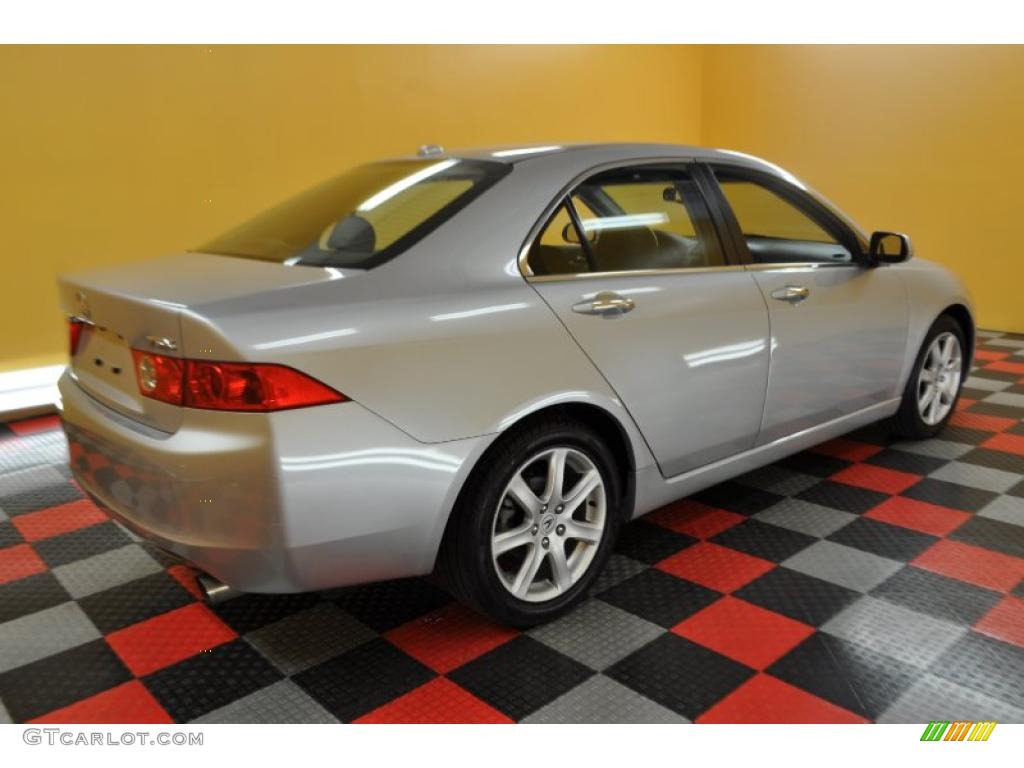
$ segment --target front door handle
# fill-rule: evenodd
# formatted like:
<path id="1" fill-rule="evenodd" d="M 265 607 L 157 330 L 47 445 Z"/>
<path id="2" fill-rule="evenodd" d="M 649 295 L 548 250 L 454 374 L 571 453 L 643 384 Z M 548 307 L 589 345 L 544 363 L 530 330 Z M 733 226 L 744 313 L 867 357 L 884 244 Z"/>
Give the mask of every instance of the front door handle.
<path id="1" fill-rule="evenodd" d="M 810 291 L 806 286 L 788 285 L 787 286 L 777 289 L 771 293 L 772 298 L 777 300 L 786 301 L 792 304 L 797 304 L 808 298 Z"/>
<path id="2" fill-rule="evenodd" d="M 635 308 L 635 301 L 611 291 L 605 291 L 596 294 L 592 300 L 585 300 L 573 305 L 572 310 L 578 313 L 592 315 L 612 316 L 627 313 Z"/>

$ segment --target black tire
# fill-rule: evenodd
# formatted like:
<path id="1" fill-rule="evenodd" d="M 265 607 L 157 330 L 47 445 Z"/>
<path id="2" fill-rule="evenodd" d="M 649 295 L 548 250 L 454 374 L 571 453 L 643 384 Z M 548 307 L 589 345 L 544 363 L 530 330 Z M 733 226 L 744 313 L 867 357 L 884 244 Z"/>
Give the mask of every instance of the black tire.
<path id="1" fill-rule="evenodd" d="M 622 516 L 622 482 L 614 457 L 597 432 L 584 425 L 561 416 L 527 425 L 502 438 L 485 455 L 463 489 L 449 522 L 439 557 L 438 570 L 455 596 L 476 610 L 504 624 L 519 628 L 527 628 L 550 620 L 566 612 L 586 598 L 597 574 L 601 571 L 612 551 Z M 507 485 L 524 463 L 544 450 L 566 446 L 582 453 L 597 467 L 605 486 L 605 530 L 589 567 L 573 586 L 558 596 L 545 602 L 530 602 L 517 598 L 501 583 L 491 558 L 492 526 Z"/>
<path id="2" fill-rule="evenodd" d="M 921 440 L 935 437 L 942 431 L 954 413 L 963 385 L 968 373 L 967 347 L 963 330 L 959 323 L 949 315 L 942 315 L 935 322 L 927 333 L 919 351 L 902 396 L 900 407 L 896 414 L 888 420 L 887 425 L 890 432 L 899 437 L 915 440 Z M 917 392 L 919 376 L 929 348 L 936 337 L 947 332 L 953 334 L 959 342 L 963 359 L 960 382 L 951 407 L 945 417 L 934 425 L 926 424 L 918 409 Z"/>

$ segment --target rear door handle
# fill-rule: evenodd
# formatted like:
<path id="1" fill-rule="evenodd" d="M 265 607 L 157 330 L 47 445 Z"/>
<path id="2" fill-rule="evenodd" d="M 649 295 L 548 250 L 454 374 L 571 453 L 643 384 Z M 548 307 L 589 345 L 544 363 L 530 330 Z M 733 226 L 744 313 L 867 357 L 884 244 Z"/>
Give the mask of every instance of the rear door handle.
<path id="1" fill-rule="evenodd" d="M 788 285 L 781 288 L 777 289 L 771 293 L 772 298 L 781 301 L 786 301 L 792 304 L 797 304 L 808 298 L 810 291 L 806 286 Z"/>
<path id="2" fill-rule="evenodd" d="M 635 301 L 611 291 L 605 291 L 596 294 L 593 299 L 579 302 L 572 306 L 572 311 L 582 314 L 607 316 L 623 314 L 635 309 Z"/>

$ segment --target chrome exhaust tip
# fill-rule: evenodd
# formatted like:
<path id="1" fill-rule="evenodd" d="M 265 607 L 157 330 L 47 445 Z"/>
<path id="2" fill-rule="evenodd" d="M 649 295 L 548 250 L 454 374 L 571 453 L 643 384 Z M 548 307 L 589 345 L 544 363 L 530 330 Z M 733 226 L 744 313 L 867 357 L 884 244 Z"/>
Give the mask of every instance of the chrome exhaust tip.
<path id="1" fill-rule="evenodd" d="M 208 574 L 199 574 L 196 580 L 200 590 L 208 604 L 215 606 L 223 603 L 242 594 L 242 593 L 221 582 Z"/>

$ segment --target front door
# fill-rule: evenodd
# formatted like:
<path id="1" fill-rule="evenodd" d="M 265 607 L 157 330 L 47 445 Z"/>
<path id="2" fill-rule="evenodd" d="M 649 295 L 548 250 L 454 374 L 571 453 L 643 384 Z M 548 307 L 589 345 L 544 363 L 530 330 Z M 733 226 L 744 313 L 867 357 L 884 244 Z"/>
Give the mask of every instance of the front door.
<path id="1" fill-rule="evenodd" d="M 672 476 L 753 447 L 761 423 L 768 369 L 768 313 L 753 274 L 726 260 L 702 194 L 687 166 L 635 166 L 605 171 L 586 180 L 560 204 L 527 254 L 533 285 L 617 393 L 643 433 L 664 475 Z"/>
<path id="2" fill-rule="evenodd" d="M 899 275 L 887 266 L 867 267 L 858 238 L 824 206 L 782 180 L 737 169 L 718 167 L 713 172 L 731 211 L 743 256 L 768 306 L 772 352 L 764 418 L 757 444 L 764 444 L 899 396 L 897 389 L 905 350 L 909 306 Z"/>

